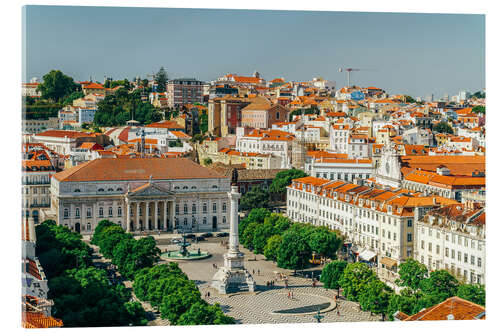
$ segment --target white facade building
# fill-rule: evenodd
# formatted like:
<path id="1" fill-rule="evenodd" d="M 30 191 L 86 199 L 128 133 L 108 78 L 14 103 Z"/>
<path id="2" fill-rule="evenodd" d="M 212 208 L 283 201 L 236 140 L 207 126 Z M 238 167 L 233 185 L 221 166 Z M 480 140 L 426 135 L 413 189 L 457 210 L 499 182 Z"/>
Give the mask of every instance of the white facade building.
<path id="1" fill-rule="evenodd" d="M 126 230 L 132 232 L 142 230 L 149 231 L 186 229 L 194 232 L 227 229 L 229 225 L 228 219 L 229 207 L 227 192 L 229 191 L 229 179 L 212 170 L 201 166 L 187 159 L 179 158 L 129 158 L 125 159 L 96 159 L 58 173 L 52 177 L 51 188 L 51 210 L 59 225 L 64 225 L 77 232 L 91 234 L 100 220 L 107 219 L 122 226 Z"/>
<path id="2" fill-rule="evenodd" d="M 426 216 L 417 222 L 416 227 L 415 258 L 427 267 L 430 271 L 444 269 L 450 272 L 467 283 L 475 283 L 484 284 L 486 260 L 485 227 L 485 213 L 483 204 L 466 203 L 447 206 L 428 212 Z"/>

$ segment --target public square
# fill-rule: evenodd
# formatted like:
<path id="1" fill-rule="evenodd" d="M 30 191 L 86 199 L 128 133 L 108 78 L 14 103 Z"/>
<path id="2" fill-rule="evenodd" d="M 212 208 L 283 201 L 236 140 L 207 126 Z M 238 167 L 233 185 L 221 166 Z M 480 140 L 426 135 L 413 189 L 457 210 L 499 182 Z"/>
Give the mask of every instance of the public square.
<path id="1" fill-rule="evenodd" d="M 227 295 L 219 295 L 210 285 L 211 280 L 217 269 L 214 265 L 223 266 L 223 255 L 227 250 L 220 242 L 228 239 L 214 237 L 201 242 L 192 244 L 189 250 L 209 251 L 212 255 L 209 259 L 186 261 L 178 261 L 180 267 L 198 286 L 203 297 L 209 292 L 211 296 L 205 298 L 208 303 L 219 303 L 226 314 L 233 317 L 241 324 L 286 323 L 298 323 L 317 322 L 316 316 L 319 305 L 323 305 L 321 313 L 321 322 L 377 321 L 382 319 L 377 315 L 371 316 L 369 312 L 360 311 L 358 304 L 342 299 L 335 301 L 336 290 L 325 290 L 319 282 L 313 287 L 311 277 L 312 271 L 317 278 L 322 267 L 318 266 L 305 271 L 304 273 L 308 278 L 296 276 L 292 276 L 293 271 L 279 268 L 273 262 L 265 260 L 264 256 L 251 253 L 240 245 L 240 251 L 245 254 L 245 267 L 253 276 L 257 284 L 256 292 L 252 293 L 247 292 Z M 158 247 L 163 251 L 168 250 L 177 250 L 178 246 L 171 243 L 170 238 L 179 236 L 164 234 L 158 239 L 156 235 Z M 274 279 L 280 272 L 287 277 L 289 289 L 285 288 L 284 282 L 278 280 L 273 287 L 267 287 L 266 283 Z M 281 310 L 288 310 L 306 313 L 300 314 L 281 314 L 273 313 Z M 338 315 L 336 305 L 338 305 L 339 314 Z M 324 304 L 331 303 L 330 307 Z"/>

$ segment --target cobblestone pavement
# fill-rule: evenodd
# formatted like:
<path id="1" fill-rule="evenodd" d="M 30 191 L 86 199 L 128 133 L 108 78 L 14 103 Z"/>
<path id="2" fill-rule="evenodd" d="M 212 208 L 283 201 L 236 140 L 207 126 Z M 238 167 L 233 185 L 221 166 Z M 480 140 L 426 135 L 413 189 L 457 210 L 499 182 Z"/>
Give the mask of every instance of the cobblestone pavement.
<path id="1" fill-rule="evenodd" d="M 191 250 L 196 250 L 199 246 L 202 250 L 210 252 L 212 256 L 208 259 L 185 262 L 178 262 L 181 268 L 198 286 L 203 296 L 210 291 L 210 298 L 205 299 L 210 303 L 219 303 L 225 313 L 235 318 L 238 323 L 247 324 L 280 323 L 299 323 L 316 322 L 315 313 L 297 315 L 272 313 L 275 311 L 314 305 L 328 302 L 332 303 L 331 311 L 323 312 L 322 322 L 339 322 L 376 321 L 381 320 L 380 316 L 372 316 L 367 312 L 361 311 L 358 304 L 345 300 L 338 300 L 339 316 L 334 302 L 335 291 L 323 289 L 320 283 L 317 287 L 312 287 L 311 279 L 291 276 L 292 271 L 278 268 L 275 263 L 268 261 L 261 255 L 255 255 L 240 247 L 241 251 L 245 254 L 245 266 L 255 279 L 259 290 L 255 293 L 243 293 L 231 295 L 220 295 L 210 286 L 211 280 L 216 271 L 212 264 L 223 265 L 223 259 L 222 255 L 226 250 L 218 242 L 201 242 L 191 246 Z M 278 281 L 272 289 L 266 287 L 266 282 L 276 278 L 276 273 L 287 274 L 290 290 L 293 294 L 294 299 L 288 299 L 288 291 L 284 286 L 284 282 Z M 171 251 L 178 248 L 174 245 L 159 245 L 162 250 L 167 248 Z"/>

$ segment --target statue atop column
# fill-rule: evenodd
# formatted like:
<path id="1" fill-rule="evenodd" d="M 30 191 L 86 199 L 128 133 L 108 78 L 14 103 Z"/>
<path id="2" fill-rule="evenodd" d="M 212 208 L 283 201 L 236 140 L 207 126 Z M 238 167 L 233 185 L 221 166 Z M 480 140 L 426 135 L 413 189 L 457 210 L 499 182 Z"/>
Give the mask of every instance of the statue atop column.
<path id="1" fill-rule="evenodd" d="M 211 286 L 215 288 L 221 294 L 225 294 L 240 291 L 248 291 L 253 292 L 255 288 L 255 282 L 250 274 L 244 267 L 243 261 L 244 256 L 239 250 L 238 227 L 238 201 L 241 195 L 238 191 L 237 181 L 238 177 L 238 172 L 233 168 L 231 180 L 231 189 L 228 195 L 230 202 L 230 220 L 229 250 L 224 256 L 224 266 L 220 267 L 213 278 Z"/>

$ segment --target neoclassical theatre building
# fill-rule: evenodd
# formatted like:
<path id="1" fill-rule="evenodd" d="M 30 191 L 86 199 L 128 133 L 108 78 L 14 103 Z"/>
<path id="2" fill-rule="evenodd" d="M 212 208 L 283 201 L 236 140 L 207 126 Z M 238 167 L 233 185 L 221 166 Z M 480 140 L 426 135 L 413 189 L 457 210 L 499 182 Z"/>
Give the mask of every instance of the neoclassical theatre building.
<path id="1" fill-rule="evenodd" d="M 192 232 L 228 229 L 229 209 L 228 194 L 231 180 L 210 169 L 203 167 L 188 159 L 182 158 L 108 158 L 93 160 L 55 174 L 51 181 L 51 210 L 58 224 L 66 226 L 75 231 L 87 234 L 92 233 L 100 220 L 107 219 L 120 225 L 129 232 L 148 231 L 173 231 L 181 228 Z"/>

